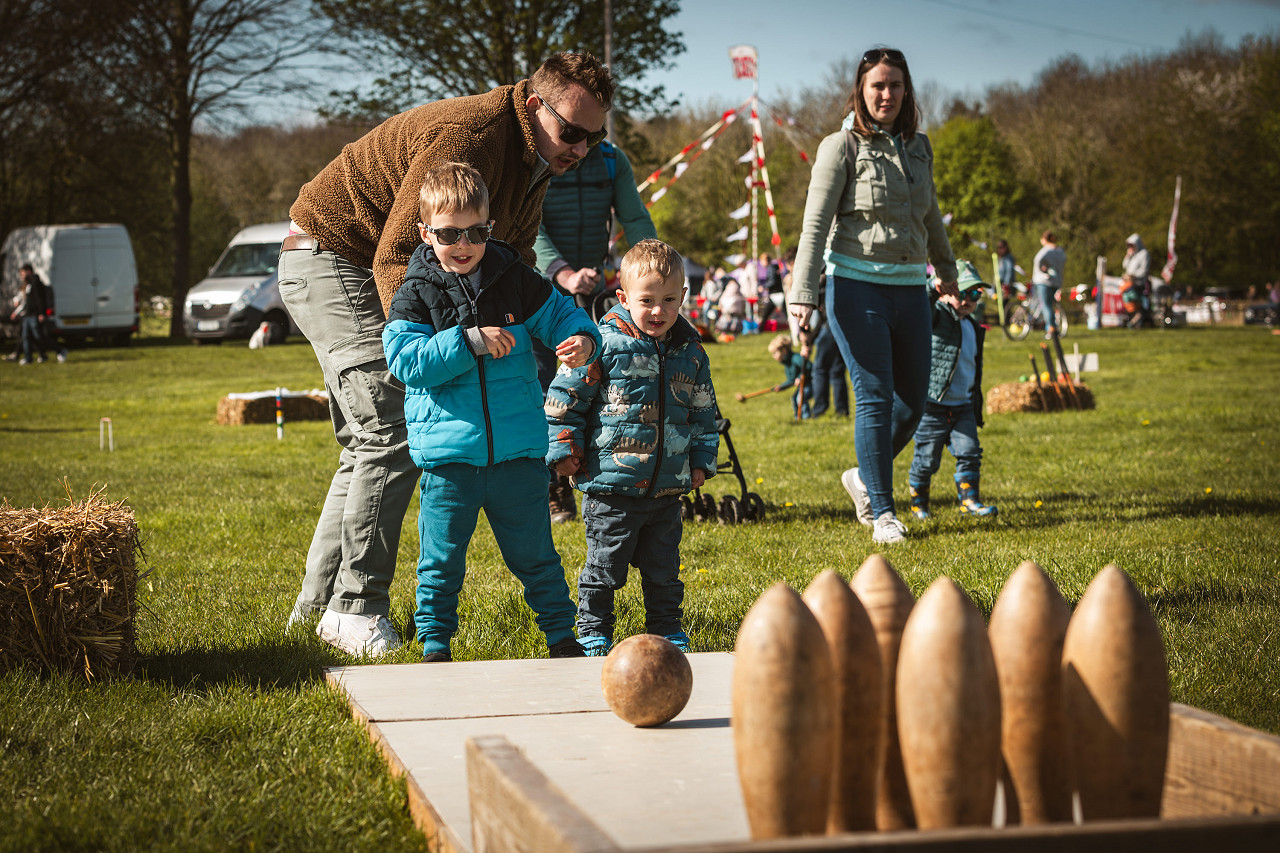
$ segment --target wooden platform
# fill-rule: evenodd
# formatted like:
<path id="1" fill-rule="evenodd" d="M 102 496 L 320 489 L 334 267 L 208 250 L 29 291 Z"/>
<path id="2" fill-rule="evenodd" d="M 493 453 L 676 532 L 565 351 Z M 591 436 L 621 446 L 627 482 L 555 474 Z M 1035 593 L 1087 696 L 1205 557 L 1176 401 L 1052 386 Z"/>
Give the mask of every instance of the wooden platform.
<path id="1" fill-rule="evenodd" d="M 737 779 L 729 717 L 732 654 L 690 654 L 694 677 L 693 697 L 674 721 L 655 729 L 638 729 L 617 718 L 602 701 L 599 678 L 603 659 L 492 661 L 332 668 L 326 676 L 348 696 L 354 715 L 363 721 L 395 773 L 405 774 L 412 814 L 435 850 L 457 853 L 515 850 L 573 852 L 639 850 L 699 853 L 764 850 L 1027 851 L 1237 851 L 1280 850 L 1280 739 L 1187 706 L 1172 705 L 1170 752 L 1161 820 L 931 832 L 860 833 L 783 842 L 751 842 Z"/>
<path id="2" fill-rule="evenodd" d="M 748 839 L 748 831 L 733 760 L 729 708 L 732 656 L 726 653 L 689 654 L 695 683 L 689 703 L 677 718 L 662 727 L 642 730 L 622 721 L 607 708 L 600 691 L 601 658 L 558 660 L 521 660 L 351 667 L 328 669 L 328 678 L 347 693 L 355 715 L 364 721 L 392 766 L 408 774 L 415 818 L 441 850 L 461 853 L 472 849 L 465 752 L 467 738 L 501 735 L 511 742 L 581 809 L 594 817 L 622 847 Z"/>

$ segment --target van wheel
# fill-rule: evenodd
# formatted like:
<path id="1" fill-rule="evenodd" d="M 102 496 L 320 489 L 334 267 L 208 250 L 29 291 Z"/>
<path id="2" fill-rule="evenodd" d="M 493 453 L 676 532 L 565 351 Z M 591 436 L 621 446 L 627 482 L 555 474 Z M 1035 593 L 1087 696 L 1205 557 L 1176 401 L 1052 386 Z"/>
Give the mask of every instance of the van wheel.
<path id="1" fill-rule="evenodd" d="M 278 312 L 273 312 L 264 317 L 269 326 L 269 344 L 274 345 L 284 343 L 287 339 L 289 328 L 287 318 L 282 314 Z"/>

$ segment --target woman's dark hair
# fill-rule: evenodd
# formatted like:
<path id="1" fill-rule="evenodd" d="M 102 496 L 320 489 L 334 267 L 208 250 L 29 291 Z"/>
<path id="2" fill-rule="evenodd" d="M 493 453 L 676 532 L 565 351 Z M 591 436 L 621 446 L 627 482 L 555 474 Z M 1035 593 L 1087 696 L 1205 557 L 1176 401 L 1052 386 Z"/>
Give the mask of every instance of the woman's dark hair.
<path id="1" fill-rule="evenodd" d="M 902 70 L 904 81 L 904 93 L 902 106 L 893 127 L 886 130 L 893 134 L 900 134 L 905 142 L 911 140 L 917 131 L 919 120 L 919 114 L 910 73 L 904 55 L 899 51 L 890 48 L 878 47 L 867 51 L 863 56 L 858 66 L 853 89 L 846 103 L 845 113 L 854 112 L 853 130 L 860 136 L 870 136 L 874 124 L 862 93 L 864 79 L 867 72 L 879 64 L 885 64 Z"/>

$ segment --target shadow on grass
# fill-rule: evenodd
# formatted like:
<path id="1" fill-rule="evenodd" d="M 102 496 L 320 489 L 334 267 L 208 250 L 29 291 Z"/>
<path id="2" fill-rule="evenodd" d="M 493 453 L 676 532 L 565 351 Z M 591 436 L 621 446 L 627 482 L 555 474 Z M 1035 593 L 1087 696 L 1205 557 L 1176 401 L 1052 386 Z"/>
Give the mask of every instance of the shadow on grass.
<path id="1" fill-rule="evenodd" d="M 258 690 L 289 689 L 322 681 L 324 668 L 352 663 L 311 637 L 298 636 L 236 649 L 199 649 L 151 655 L 140 658 L 133 676 L 187 690 L 202 690 L 225 684 L 245 685 Z"/>
<path id="2" fill-rule="evenodd" d="M 1247 587 L 1211 578 L 1170 589 L 1161 589 L 1146 593 L 1146 597 L 1154 613 L 1174 617 L 1192 618 L 1205 609 L 1244 605 L 1258 605 L 1273 606 L 1280 598 L 1280 584 Z"/>
<path id="3" fill-rule="evenodd" d="M 60 433 L 81 433 L 92 432 L 92 428 L 86 427 L 35 427 L 13 426 L 1 426 L 0 433 L 47 433 L 51 434 Z"/>

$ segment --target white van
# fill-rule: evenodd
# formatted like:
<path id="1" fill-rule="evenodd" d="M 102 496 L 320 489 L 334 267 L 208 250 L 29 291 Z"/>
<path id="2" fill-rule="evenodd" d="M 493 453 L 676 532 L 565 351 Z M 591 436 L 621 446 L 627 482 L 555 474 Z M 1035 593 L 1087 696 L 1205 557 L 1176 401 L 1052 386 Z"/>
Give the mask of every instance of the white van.
<path id="1" fill-rule="evenodd" d="M 44 282 L 52 287 L 54 295 L 55 333 L 66 341 L 89 338 L 106 339 L 117 345 L 127 345 L 139 326 L 139 293 L 135 260 L 127 229 L 121 224 L 80 224 L 35 226 L 15 229 L 8 234 L 3 245 L 3 284 L 1 288 L 6 306 L 22 288 L 19 269 L 28 262 Z"/>
<path id="2" fill-rule="evenodd" d="M 282 343 L 290 333 L 299 333 L 279 296 L 277 270 L 282 241 L 289 231 L 289 221 L 249 226 L 235 235 L 206 277 L 188 292 L 183 307 L 184 334 L 196 343 L 249 338 L 264 320 L 270 326 L 270 343 Z"/>

